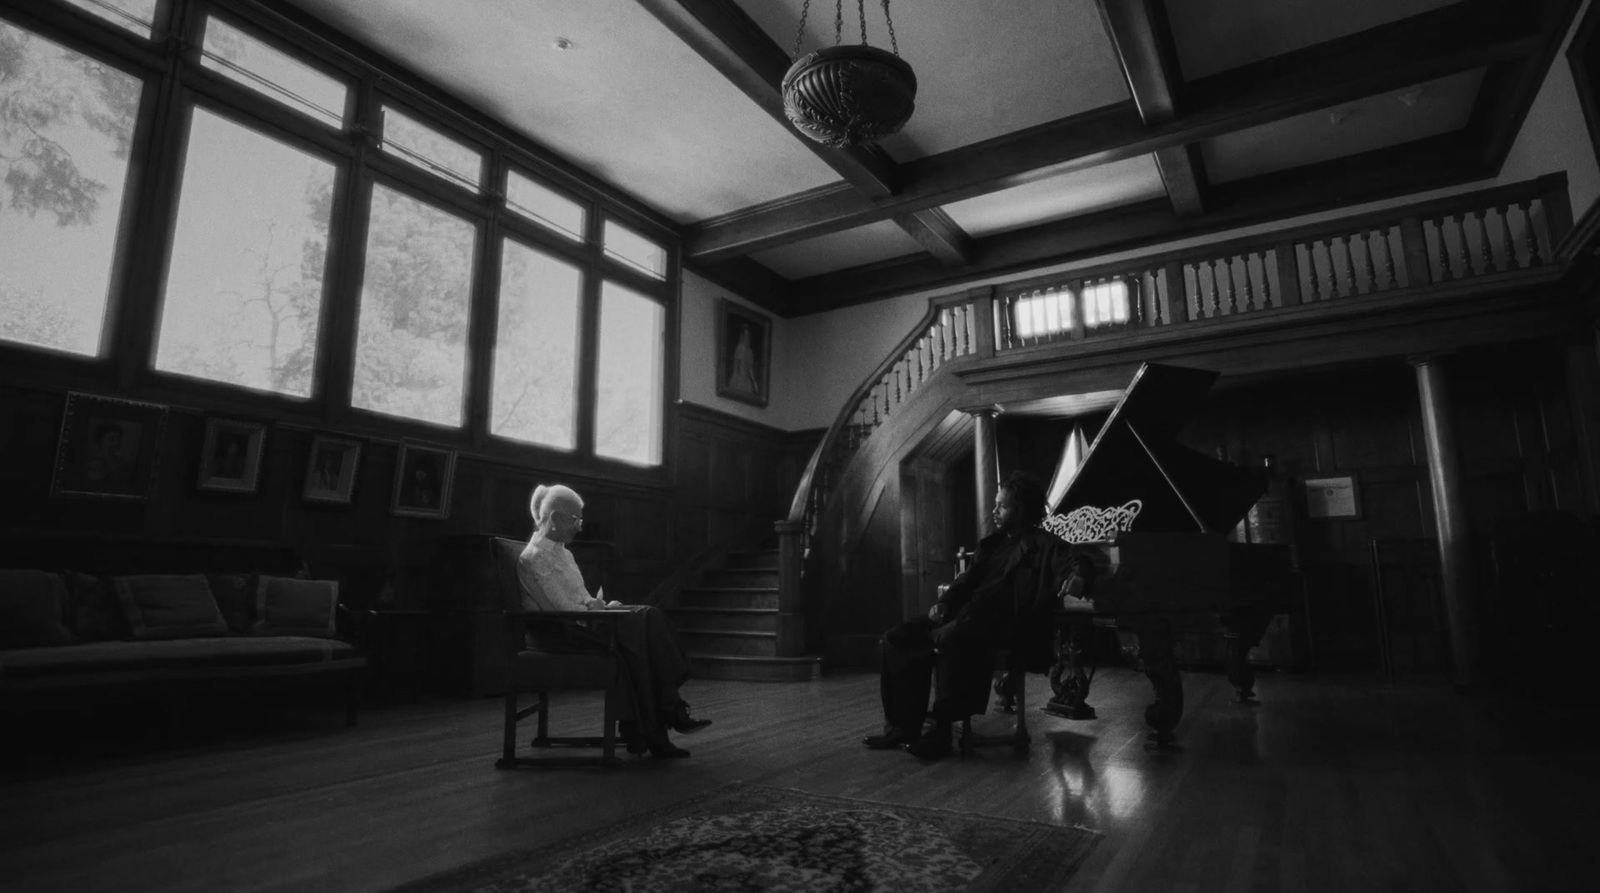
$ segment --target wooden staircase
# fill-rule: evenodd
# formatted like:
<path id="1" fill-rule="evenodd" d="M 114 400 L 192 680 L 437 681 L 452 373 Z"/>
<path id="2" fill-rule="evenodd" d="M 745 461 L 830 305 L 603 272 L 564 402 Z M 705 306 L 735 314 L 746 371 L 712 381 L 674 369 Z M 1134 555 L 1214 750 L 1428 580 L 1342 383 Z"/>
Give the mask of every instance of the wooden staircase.
<path id="1" fill-rule="evenodd" d="M 779 644 L 779 569 L 777 549 L 729 553 L 723 567 L 707 569 L 693 584 L 680 590 L 674 606 L 665 608 L 683 645 L 689 651 L 697 677 L 757 681 L 804 681 L 820 677 L 821 656 L 781 656 Z"/>

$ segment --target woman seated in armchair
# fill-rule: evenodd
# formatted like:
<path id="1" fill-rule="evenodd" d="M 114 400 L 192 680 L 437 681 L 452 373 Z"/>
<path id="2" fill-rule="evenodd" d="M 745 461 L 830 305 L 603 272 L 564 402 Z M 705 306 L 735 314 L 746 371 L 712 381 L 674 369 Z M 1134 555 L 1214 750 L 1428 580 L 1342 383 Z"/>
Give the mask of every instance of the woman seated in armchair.
<path id="1" fill-rule="evenodd" d="M 627 674 L 621 731 L 631 753 L 648 751 L 657 758 L 686 758 L 690 752 L 671 743 L 668 730 L 686 734 L 705 728 L 712 721 L 693 718 L 678 689 L 690 678 L 690 662 L 662 612 L 653 606 L 627 605 L 604 599 L 603 590 L 591 596 L 568 545 L 583 527 L 583 502 L 577 493 L 564 485 L 537 486 L 529 503 L 536 529 L 516 562 L 524 609 L 565 611 L 625 608 L 632 613 L 617 625 L 617 642 Z M 579 647 L 603 647 L 601 636 L 577 621 L 562 624 L 567 645 Z"/>

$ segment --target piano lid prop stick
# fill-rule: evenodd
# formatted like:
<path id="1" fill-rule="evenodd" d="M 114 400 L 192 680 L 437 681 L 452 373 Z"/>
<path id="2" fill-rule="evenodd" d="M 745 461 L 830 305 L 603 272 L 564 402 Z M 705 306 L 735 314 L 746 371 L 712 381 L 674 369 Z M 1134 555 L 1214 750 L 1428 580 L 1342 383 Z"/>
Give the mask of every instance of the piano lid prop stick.
<path id="1" fill-rule="evenodd" d="M 1142 449 L 1166 482 L 1168 486 L 1177 497 L 1185 509 L 1197 524 L 1201 533 L 1211 533 L 1212 531 L 1196 512 L 1182 492 L 1148 446 L 1134 424 L 1130 420 L 1124 423 Z"/>

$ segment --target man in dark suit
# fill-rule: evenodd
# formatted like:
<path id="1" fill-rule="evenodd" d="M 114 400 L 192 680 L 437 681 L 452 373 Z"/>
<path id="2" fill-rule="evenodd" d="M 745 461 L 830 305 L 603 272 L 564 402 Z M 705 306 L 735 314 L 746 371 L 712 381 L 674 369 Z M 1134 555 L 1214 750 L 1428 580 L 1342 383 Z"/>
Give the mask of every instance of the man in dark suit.
<path id="1" fill-rule="evenodd" d="M 884 732 L 865 738 L 866 747 L 878 749 L 904 748 L 923 759 L 940 759 L 952 753 L 952 723 L 986 710 L 997 650 L 1011 647 L 1026 668 L 1041 672 L 1049 664 L 1051 624 L 1047 621 L 1062 590 L 1076 595 L 1091 578 L 1095 567 L 1087 555 L 1039 527 L 1045 516 L 1045 492 L 1037 478 L 1024 472 L 1013 472 L 998 488 L 992 513 L 995 532 L 981 540 L 971 567 L 955 580 L 925 618 L 916 618 L 889 629 L 881 641 L 880 687 L 885 718 Z M 930 712 L 935 724 L 923 735 L 923 724 Z M 927 702 L 931 678 L 935 690 L 931 711 Z"/>

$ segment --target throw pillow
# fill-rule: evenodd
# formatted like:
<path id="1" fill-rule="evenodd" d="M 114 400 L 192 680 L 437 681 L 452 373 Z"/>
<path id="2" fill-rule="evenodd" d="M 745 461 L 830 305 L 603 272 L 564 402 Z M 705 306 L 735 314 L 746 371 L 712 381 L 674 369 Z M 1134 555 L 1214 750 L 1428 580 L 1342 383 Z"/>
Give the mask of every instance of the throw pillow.
<path id="1" fill-rule="evenodd" d="M 115 577 L 114 582 L 129 628 L 131 638 L 137 640 L 187 638 L 227 635 L 228 628 L 204 575 L 151 575 Z"/>
<path id="2" fill-rule="evenodd" d="M 65 595 L 65 588 L 60 575 L 34 570 L 0 570 L 0 648 L 44 647 L 71 644 L 71 633 L 63 623 Z"/>
<path id="3" fill-rule="evenodd" d="M 243 574 L 212 574 L 207 577 L 211 591 L 230 631 L 239 634 L 248 634 L 254 621 L 255 583 L 253 575 Z"/>
<path id="4" fill-rule="evenodd" d="M 307 636 L 333 638 L 336 632 L 336 609 L 338 601 L 338 581 L 296 579 L 262 575 L 257 582 L 256 620 L 251 630 L 258 635 Z"/>
<path id="5" fill-rule="evenodd" d="M 73 633 L 74 641 L 82 643 L 124 639 L 128 633 L 117 594 L 109 579 L 68 570 L 63 575 L 67 588 L 68 608 L 66 615 Z"/>

